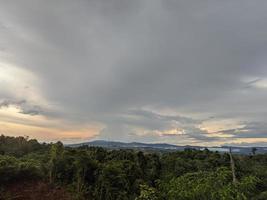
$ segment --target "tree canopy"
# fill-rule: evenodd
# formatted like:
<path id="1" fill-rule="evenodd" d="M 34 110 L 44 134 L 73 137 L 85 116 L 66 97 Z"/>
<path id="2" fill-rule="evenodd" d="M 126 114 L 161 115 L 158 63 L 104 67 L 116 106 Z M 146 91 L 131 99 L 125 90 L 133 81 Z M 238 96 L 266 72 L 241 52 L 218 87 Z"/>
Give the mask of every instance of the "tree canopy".
<path id="1" fill-rule="evenodd" d="M 75 148 L 66 147 L 60 142 L 53 144 L 41 144 L 36 141 L 28 138 L 20 137 L 15 138 L 1 135 L 0 140 L 0 191 L 7 191 L 11 184 L 20 184 L 20 182 L 41 181 L 55 187 L 62 187 L 71 194 L 71 199 L 120 200 L 218 200 L 260 200 L 267 199 L 267 155 L 253 154 L 249 156 L 241 155 L 233 155 L 235 163 L 237 183 L 233 183 L 232 174 L 229 155 L 216 152 L 191 150 L 172 152 L 148 152 L 133 150 L 112 150 L 95 147 L 87 147 L 87 146 Z M 4 199 L 5 192 L 1 192 L 0 198 Z"/>

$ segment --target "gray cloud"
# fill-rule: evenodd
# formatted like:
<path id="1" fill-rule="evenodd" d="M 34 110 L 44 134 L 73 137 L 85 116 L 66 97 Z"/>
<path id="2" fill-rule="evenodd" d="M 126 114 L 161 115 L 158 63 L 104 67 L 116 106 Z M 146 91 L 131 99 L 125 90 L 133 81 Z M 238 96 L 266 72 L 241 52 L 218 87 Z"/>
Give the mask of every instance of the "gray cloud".
<path id="1" fill-rule="evenodd" d="M 0 103 L 0 109 L 3 108 L 5 108 L 6 106 L 6 108 L 12 105 L 18 106 L 22 106 L 21 105 L 26 103 L 26 101 L 24 100 L 18 100 L 20 101 L 14 100 L 10 100 L 4 99 L 6 100 L 2 100 Z"/>
<path id="2" fill-rule="evenodd" d="M 13 100 L 5 99 L 0 102 L 0 109 L 5 108 L 9 108 L 7 107 L 13 106 L 18 107 L 20 109 L 19 113 L 29 115 L 35 116 L 33 115 L 39 115 L 43 113 L 43 112 L 40 106 L 35 105 L 31 105 L 25 100 Z"/>
<path id="3" fill-rule="evenodd" d="M 30 106 L 23 106 L 20 112 L 20 113 L 28 115 L 30 115 L 35 116 L 33 115 L 38 115 L 42 114 L 42 109 L 38 106 L 28 107 Z"/>
<path id="4" fill-rule="evenodd" d="M 145 110 L 131 110 L 123 115 L 117 116 L 111 116 L 110 118 L 106 118 L 104 122 L 109 125 L 101 131 L 100 138 L 105 138 L 119 140 L 134 141 L 132 140 L 151 142 L 151 141 L 155 142 L 164 141 L 168 142 L 173 141 L 180 144 L 184 144 L 184 140 L 191 143 L 202 142 L 220 141 L 226 138 L 215 136 L 211 137 L 208 132 L 200 129 L 199 126 L 205 120 L 195 120 L 197 119 L 182 116 L 172 115 L 163 115 L 149 111 Z"/>
<path id="5" fill-rule="evenodd" d="M 245 125 L 245 126 L 241 128 L 231 129 L 221 131 L 221 133 L 230 134 L 234 135 L 233 136 L 233 138 L 267 138 L 267 124 L 265 123 L 254 122 L 250 122 Z"/>
<path id="6" fill-rule="evenodd" d="M 267 36 L 266 17 L 267 2 L 263 0 L 238 0 L 230 1 L 208 0 L 201 1 L 153 0 L 144 1 L 116 0 L 108 0 L 44 1 L 36 0 L 10 1 L 0 0 L 0 49 L 4 49 L 0 54 L 0 60 L 30 71 L 36 75 L 41 83 L 39 87 L 43 95 L 49 102 L 59 104 L 65 112 L 57 115 L 63 118 L 70 118 L 78 123 L 88 121 L 97 121 L 106 125 L 99 137 L 104 138 L 128 140 L 140 139 L 131 130 L 139 128 L 162 131 L 170 128 L 174 120 L 187 129 L 187 137 L 199 141 L 220 140 L 220 138 L 207 137 L 206 133 L 195 127 L 203 120 L 211 116 L 239 121 L 256 122 L 266 125 L 267 107 L 267 90 L 263 88 L 246 87 L 256 82 L 243 82 L 247 77 L 254 81 L 267 79 Z M 155 115 L 155 113 L 146 113 L 142 108 L 147 106 L 157 109 L 166 108 L 193 117 Z M 21 108 L 24 114 L 40 114 L 41 108 Z M 261 130 L 254 126 L 249 129 L 256 135 L 267 130 L 265 125 Z M 12 98 L 10 94 L 0 89 L 0 98 Z M 184 136 L 178 136 L 167 141 L 174 143 L 182 141 Z M 161 140 L 162 137 L 153 138 L 151 134 L 146 140 Z M 198 115 L 201 120 L 197 120 L 193 115 Z"/>

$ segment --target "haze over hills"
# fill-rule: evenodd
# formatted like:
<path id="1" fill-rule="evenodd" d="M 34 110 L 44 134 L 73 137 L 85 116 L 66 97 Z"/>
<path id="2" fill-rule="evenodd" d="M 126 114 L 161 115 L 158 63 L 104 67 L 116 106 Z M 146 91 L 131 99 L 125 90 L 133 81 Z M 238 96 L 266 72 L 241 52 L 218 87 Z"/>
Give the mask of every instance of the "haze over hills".
<path id="1" fill-rule="evenodd" d="M 150 143 L 130 142 L 131 143 L 113 141 L 101 140 L 93 140 L 95 141 L 91 141 L 77 144 L 71 144 L 67 146 L 72 147 L 79 147 L 83 146 L 96 147 L 101 147 L 111 149 L 135 149 L 144 150 L 165 151 L 182 151 L 186 149 L 191 149 L 202 150 L 207 149 L 211 151 L 225 152 L 229 152 L 230 146 L 224 146 L 214 147 L 216 146 L 211 147 L 195 146 L 188 145 L 180 146 L 171 144 L 163 143 Z M 238 154 L 252 154 L 252 148 L 256 148 L 256 153 L 267 153 L 267 147 L 242 147 L 231 146 L 232 152 Z"/>

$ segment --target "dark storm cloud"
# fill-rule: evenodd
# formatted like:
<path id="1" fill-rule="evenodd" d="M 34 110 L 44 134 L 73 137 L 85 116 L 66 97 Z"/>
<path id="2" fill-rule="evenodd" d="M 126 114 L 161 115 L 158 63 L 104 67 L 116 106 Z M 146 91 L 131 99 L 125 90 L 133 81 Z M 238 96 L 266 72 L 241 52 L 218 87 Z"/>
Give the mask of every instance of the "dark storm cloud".
<path id="1" fill-rule="evenodd" d="M 267 2 L 263 0 L 236 0 L 232 1 L 206 0 L 202 1 L 156 0 L 111 0 L 44 1 L 38 0 L 8 1 L 0 0 L 0 49 L 6 49 L 0 56 L 0 61 L 11 63 L 34 73 L 41 82 L 40 89 L 49 102 L 54 102 L 61 106 L 67 114 L 77 121 L 98 121 L 106 125 L 105 134 L 99 137 L 121 138 L 125 140 L 136 139 L 131 136 L 132 130 L 129 126 L 161 131 L 170 128 L 172 120 L 186 126 L 190 124 L 192 131 L 187 133 L 191 137 L 201 141 L 208 141 L 211 137 L 206 137 L 206 133 L 195 127 L 209 116 L 221 117 L 243 121 L 251 121 L 265 124 L 267 120 L 262 117 L 267 115 L 267 92 L 266 88 L 246 87 L 260 80 L 265 80 L 267 76 L 267 28 L 266 24 L 267 14 Z M 141 108 L 147 106 L 161 108 L 167 107 L 181 113 L 195 113 L 201 116 L 199 121 L 189 117 L 155 115 L 144 112 Z M 254 134 L 258 134 L 256 127 L 252 127 Z M 27 113 L 36 114 L 29 109 Z M 135 116 L 135 121 L 128 115 Z"/>

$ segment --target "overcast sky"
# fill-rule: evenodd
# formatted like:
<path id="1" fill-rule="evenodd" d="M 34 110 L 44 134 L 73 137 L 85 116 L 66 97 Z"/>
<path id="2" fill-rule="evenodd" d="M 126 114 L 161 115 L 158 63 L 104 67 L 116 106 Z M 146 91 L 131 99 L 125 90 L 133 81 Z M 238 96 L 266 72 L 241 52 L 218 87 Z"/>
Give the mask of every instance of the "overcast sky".
<path id="1" fill-rule="evenodd" d="M 97 139 L 121 141 L 163 142 L 178 144 L 201 145 L 216 145 L 231 144 L 247 146 L 256 145 L 267 146 L 267 0 L 107 0 L 0 0 L 0 134 L 16 136 L 25 135 L 44 141 L 53 141 L 60 140 L 66 143 L 72 143 Z"/>

